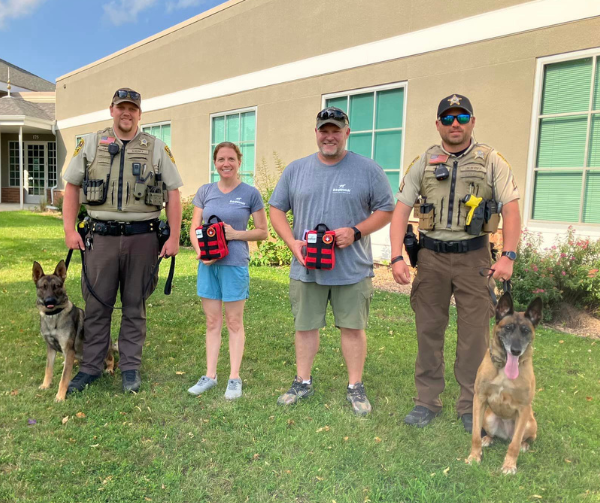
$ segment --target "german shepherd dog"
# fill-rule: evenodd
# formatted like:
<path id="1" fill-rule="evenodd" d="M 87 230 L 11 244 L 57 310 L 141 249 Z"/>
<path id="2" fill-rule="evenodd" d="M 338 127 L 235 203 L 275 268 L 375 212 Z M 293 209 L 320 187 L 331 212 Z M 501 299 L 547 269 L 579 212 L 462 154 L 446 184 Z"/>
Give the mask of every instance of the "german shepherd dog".
<path id="1" fill-rule="evenodd" d="M 494 436 L 511 441 L 502 467 L 503 474 L 514 474 L 517 470 L 516 462 L 520 451 L 526 451 L 530 448 L 527 440 L 536 440 L 537 424 L 533 414 L 532 403 L 535 392 L 535 380 L 532 358 L 535 329 L 542 316 L 542 300 L 538 297 L 531 302 L 524 313 L 514 311 L 511 293 L 505 293 L 500 299 L 496 308 L 496 322 L 490 342 L 490 347 L 479 368 L 476 376 L 473 409 L 472 448 L 466 463 L 481 462 L 482 446 L 490 446 Z M 481 433 L 482 427 L 487 435 L 482 439 Z"/>
<path id="2" fill-rule="evenodd" d="M 54 362 L 57 351 L 63 353 L 65 357 L 63 371 L 55 401 L 64 401 L 71 376 L 75 359 L 81 361 L 83 348 L 84 334 L 84 311 L 73 304 L 68 298 L 64 284 L 67 274 L 67 267 L 62 259 L 51 274 L 45 275 L 41 266 L 38 262 L 34 262 L 32 276 L 37 289 L 37 306 L 41 319 L 41 334 L 47 345 L 47 358 L 44 381 L 39 389 L 48 389 L 52 382 Z M 105 360 L 106 372 L 113 374 L 115 363 L 111 345 Z"/>

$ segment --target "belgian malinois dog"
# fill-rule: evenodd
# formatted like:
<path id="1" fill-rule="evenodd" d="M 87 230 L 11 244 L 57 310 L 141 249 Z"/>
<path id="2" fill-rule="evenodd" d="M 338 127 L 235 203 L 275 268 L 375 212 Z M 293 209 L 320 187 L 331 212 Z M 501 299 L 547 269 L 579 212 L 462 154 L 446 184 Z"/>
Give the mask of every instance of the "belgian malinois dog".
<path id="1" fill-rule="evenodd" d="M 41 266 L 38 262 L 34 262 L 32 276 L 37 289 L 37 305 L 41 319 L 41 334 L 47 345 L 47 358 L 44 381 L 39 389 L 48 389 L 52 382 L 54 362 L 57 351 L 64 354 L 64 365 L 61 379 L 55 401 L 63 401 L 65 398 L 75 359 L 80 361 L 82 356 L 84 337 L 84 311 L 73 304 L 68 298 L 64 284 L 67 274 L 65 263 L 61 260 L 56 267 L 53 274 L 45 275 Z M 105 360 L 106 372 L 113 374 L 115 363 L 111 344 Z"/>
<path id="2" fill-rule="evenodd" d="M 538 297 L 531 302 L 524 313 L 514 311 L 511 293 L 505 293 L 500 299 L 496 308 L 496 322 L 490 342 L 490 346 L 477 372 L 474 390 L 472 444 L 471 451 L 466 463 L 481 462 L 482 446 L 490 446 L 494 436 L 511 441 L 502 467 L 503 474 L 514 474 L 517 470 L 516 462 L 520 451 L 528 451 L 529 445 L 528 440 L 536 440 L 537 424 L 533 414 L 532 403 L 535 392 L 535 378 L 532 359 L 535 329 L 542 316 L 542 300 Z M 482 427 L 487 434 L 482 440 L 481 433 Z"/>

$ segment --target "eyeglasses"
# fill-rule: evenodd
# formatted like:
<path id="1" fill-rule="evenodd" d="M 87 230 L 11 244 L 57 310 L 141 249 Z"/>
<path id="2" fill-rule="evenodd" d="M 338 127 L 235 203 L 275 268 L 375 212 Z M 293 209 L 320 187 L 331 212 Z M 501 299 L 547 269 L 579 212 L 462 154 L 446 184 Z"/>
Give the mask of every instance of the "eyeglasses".
<path id="1" fill-rule="evenodd" d="M 456 118 L 459 124 L 463 125 L 468 123 L 471 119 L 471 114 L 459 114 L 457 115 L 445 115 L 439 118 L 442 125 L 447 126 L 451 126 Z"/>
<path id="2" fill-rule="evenodd" d="M 118 97 L 116 98 L 123 99 L 130 97 L 129 98 L 135 101 L 137 101 L 141 99 L 141 95 L 138 93 L 134 91 L 122 90 L 117 90 L 114 95 L 113 98 Z"/>
<path id="3" fill-rule="evenodd" d="M 338 120 L 342 120 L 346 123 L 348 123 L 348 118 L 346 114 L 341 110 L 333 108 L 327 108 L 319 112 L 317 116 L 317 120 L 333 119 Z"/>

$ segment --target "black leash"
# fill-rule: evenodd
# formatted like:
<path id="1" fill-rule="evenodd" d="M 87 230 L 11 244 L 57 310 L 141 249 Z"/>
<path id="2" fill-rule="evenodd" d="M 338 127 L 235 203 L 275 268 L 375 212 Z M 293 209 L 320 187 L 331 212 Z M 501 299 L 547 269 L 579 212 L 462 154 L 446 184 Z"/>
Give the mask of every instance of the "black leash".
<path id="1" fill-rule="evenodd" d="M 495 292 L 495 280 L 491 284 L 489 279 L 493 280 L 494 269 L 490 268 L 482 268 L 479 272 L 480 275 L 484 277 L 488 277 L 488 289 L 493 305 L 495 306 L 499 303 Z M 512 290 L 512 284 L 510 279 L 506 280 L 502 280 L 503 293 L 507 293 L 511 294 Z"/>

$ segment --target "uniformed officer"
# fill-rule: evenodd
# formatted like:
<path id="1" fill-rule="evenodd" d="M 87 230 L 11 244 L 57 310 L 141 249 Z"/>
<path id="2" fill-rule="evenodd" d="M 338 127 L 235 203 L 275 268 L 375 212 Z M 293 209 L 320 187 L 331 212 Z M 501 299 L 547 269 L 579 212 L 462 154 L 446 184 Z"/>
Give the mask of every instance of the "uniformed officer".
<path id="1" fill-rule="evenodd" d="M 104 358 L 109 348 L 112 310 L 119 290 L 122 304 L 122 315 L 119 339 L 120 366 L 124 391 L 138 392 L 141 384 L 140 371 L 142 349 L 146 334 L 146 299 L 155 287 L 158 273 L 151 279 L 158 256 L 174 256 L 178 253 L 181 221 L 181 206 L 179 190 L 182 182 L 169 147 L 157 138 L 138 129 L 141 113 L 141 95 L 128 87 L 115 91 L 110 107 L 113 125 L 101 131 L 87 135 L 80 140 L 63 178 L 66 182 L 63 205 L 65 240 L 68 249 L 85 249 L 86 274 L 92 289 L 98 298 L 91 294 L 82 278 L 83 295 L 86 302 L 84 327 L 85 340 L 80 371 L 68 386 L 68 392 L 80 391 L 102 375 Z M 75 226 L 80 203 L 80 194 L 91 219 L 89 232 L 84 243 Z M 160 251 L 157 231 L 162 203 L 166 201 L 166 212 L 171 234 Z"/>
<path id="2" fill-rule="evenodd" d="M 414 409 L 404 418 L 407 424 L 423 427 L 442 411 L 442 403 L 439 397 L 444 389 L 444 335 L 448 324 L 450 297 L 454 294 L 457 310 L 458 337 L 454 372 L 460 387 L 457 411 L 467 432 L 472 430 L 472 405 L 475 376 L 489 342 L 489 320 L 493 312 L 488 287 L 488 279 L 479 272 L 491 267 L 489 234 L 497 230 L 500 212 L 503 219 L 503 256 L 493 265 L 493 278 L 506 281 L 511 277 L 520 233 L 519 195 L 510 166 L 500 153 L 485 144 L 477 143 L 472 134 L 475 123 L 472 105 L 467 97 L 455 93 L 443 99 L 438 106 L 436 125 L 442 141 L 414 160 L 406 172 L 400 186 L 390 231 L 393 275 L 396 282 L 407 285 L 410 281 L 409 268 L 401 254 L 409 216 L 414 204 L 415 215 L 419 217 L 420 246 L 417 273 L 412 285 L 411 304 L 416 316 L 418 351 L 415 368 L 416 399 Z"/>

